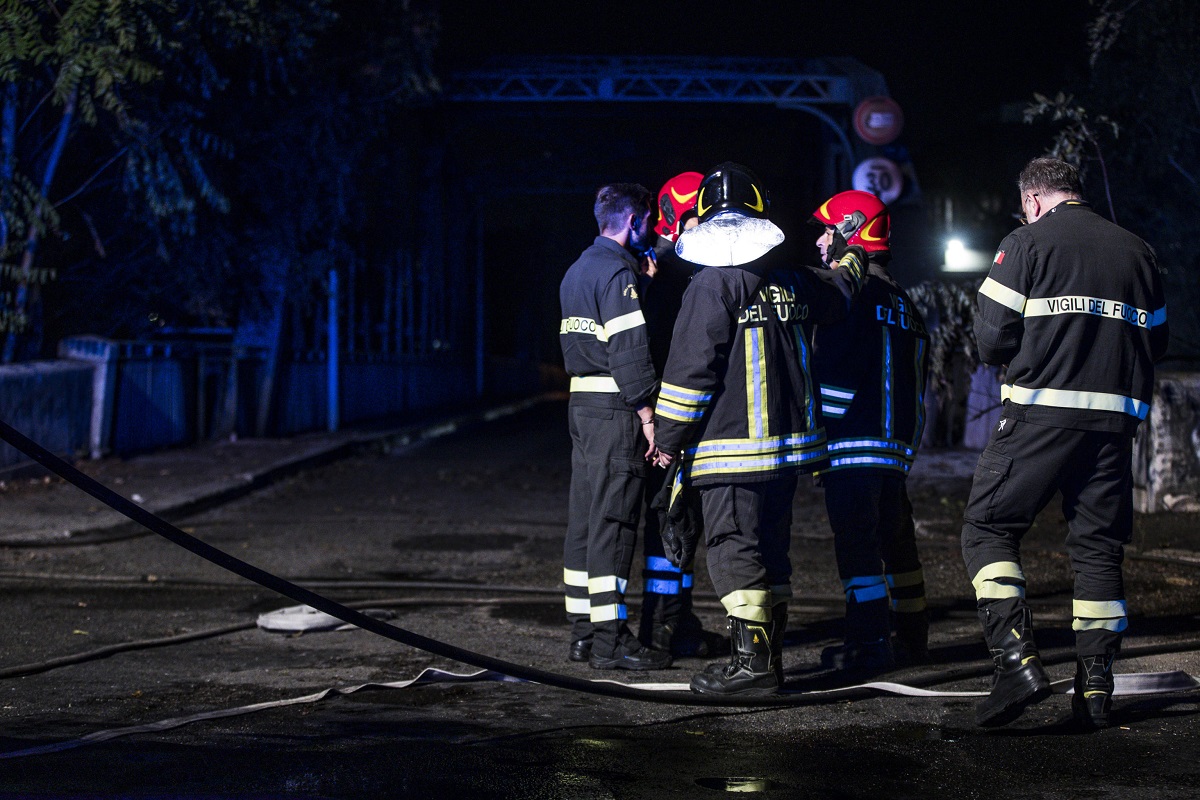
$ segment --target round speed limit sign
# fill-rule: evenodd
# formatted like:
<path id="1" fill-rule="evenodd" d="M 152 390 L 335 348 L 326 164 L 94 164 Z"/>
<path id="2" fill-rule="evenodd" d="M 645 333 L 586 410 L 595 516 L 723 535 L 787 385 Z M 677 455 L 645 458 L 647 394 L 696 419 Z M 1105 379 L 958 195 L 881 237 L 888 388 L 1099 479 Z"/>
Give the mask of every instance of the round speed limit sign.
<path id="1" fill-rule="evenodd" d="M 874 193 L 884 204 L 890 204 L 900 196 L 903 185 L 903 179 L 900 169 L 896 163 L 886 157 L 872 157 L 861 162 L 855 169 L 852 176 L 853 189 Z"/>

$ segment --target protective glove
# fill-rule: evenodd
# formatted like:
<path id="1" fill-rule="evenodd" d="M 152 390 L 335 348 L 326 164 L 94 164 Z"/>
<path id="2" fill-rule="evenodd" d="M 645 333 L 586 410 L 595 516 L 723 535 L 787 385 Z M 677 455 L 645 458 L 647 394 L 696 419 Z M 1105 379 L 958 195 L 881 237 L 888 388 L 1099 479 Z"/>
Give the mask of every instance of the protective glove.
<path id="1" fill-rule="evenodd" d="M 681 460 L 677 459 L 670 465 L 662 488 L 652 501 L 652 507 L 658 514 L 665 554 L 673 565 L 687 573 L 691 570 L 702 529 L 692 510 L 689 494 L 692 490 L 683 486 L 680 471 Z"/>

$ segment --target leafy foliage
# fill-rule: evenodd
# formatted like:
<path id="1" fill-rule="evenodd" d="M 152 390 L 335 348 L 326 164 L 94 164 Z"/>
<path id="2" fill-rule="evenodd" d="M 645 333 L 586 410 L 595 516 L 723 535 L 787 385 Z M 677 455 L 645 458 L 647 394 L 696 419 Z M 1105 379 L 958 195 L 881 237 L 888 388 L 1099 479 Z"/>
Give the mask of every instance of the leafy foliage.
<path id="1" fill-rule="evenodd" d="M 976 298 L 981 278 L 967 284 L 942 280 L 926 280 L 910 288 L 909 294 L 925 321 L 931 337 L 929 356 L 929 384 L 934 390 L 940 412 L 966 402 L 960 387 L 964 387 L 964 380 L 978 365 L 978 351 L 973 329 Z"/>
<path id="2" fill-rule="evenodd" d="M 1200 361 L 1200 280 L 1200 251 L 1195 246 L 1195 210 L 1200 202 L 1200 59 L 1200 4 L 1175 0 L 1094 0 L 1097 15 L 1087 29 L 1092 70 L 1088 80 L 1051 101 L 1037 96 L 1030 111 L 1055 114 L 1065 126 L 1056 134 L 1052 152 L 1079 160 L 1080 165 L 1098 164 L 1112 216 L 1151 243 L 1158 252 L 1160 267 L 1164 268 L 1174 357 Z M 1088 178 L 1085 188 L 1093 184 L 1095 175 Z"/>

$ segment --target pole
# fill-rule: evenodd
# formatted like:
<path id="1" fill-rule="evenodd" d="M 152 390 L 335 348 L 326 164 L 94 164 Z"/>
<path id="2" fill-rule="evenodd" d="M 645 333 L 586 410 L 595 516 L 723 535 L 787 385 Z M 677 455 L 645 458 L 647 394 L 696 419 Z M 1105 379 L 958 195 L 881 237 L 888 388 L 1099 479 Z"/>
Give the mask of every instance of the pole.
<path id="1" fill-rule="evenodd" d="M 335 269 L 331 269 L 328 274 L 327 355 L 327 405 L 328 419 L 327 427 L 330 432 L 339 430 L 339 364 L 338 313 L 339 309 L 338 298 L 338 277 Z"/>

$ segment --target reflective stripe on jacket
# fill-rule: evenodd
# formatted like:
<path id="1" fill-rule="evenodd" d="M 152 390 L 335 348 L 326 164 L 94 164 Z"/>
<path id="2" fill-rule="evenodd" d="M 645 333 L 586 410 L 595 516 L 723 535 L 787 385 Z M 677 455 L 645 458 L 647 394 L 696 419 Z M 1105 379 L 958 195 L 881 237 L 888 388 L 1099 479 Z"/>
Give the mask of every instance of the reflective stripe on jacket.
<path id="1" fill-rule="evenodd" d="M 1132 432 L 1148 412 L 1153 390 L 1153 363 L 1165 353 L 1168 335 L 1164 294 L 1153 250 L 1138 237 L 1101 217 L 1082 201 L 1069 200 L 1059 204 L 1038 220 L 1014 231 L 1001 242 L 988 275 L 979 292 L 975 331 L 982 361 L 991 364 L 1009 364 L 1002 398 L 1025 407 L 1019 411 L 1029 422 L 1080 429 Z"/>

